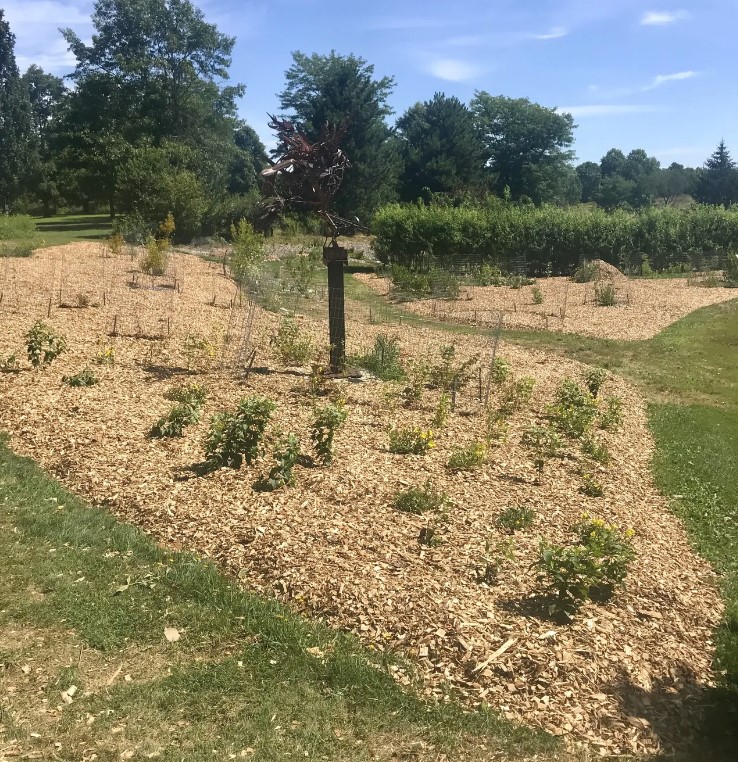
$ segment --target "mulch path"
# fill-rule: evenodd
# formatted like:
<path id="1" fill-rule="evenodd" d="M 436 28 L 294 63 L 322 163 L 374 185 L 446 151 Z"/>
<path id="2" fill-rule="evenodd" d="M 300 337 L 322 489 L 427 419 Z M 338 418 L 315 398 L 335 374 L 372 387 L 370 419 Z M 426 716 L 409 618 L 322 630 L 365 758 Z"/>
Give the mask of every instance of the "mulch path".
<path id="1" fill-rule="evenodd" d="M 217 266 L 187 255 L 173 255 L 165 278 L 144 277 L 130 257 L 106 257 L 99 244 L 75 244 L 39 251 L 31 259 L 0 262 L 0 355 L 14 353 L 22 360 L 20 372 L 0 374 L 0 427 L 11 432 L 14 450 L 32 457 L 80 496 L 145 529 L 166 546 L 192 550 L 216 561 L 245 585 L 356 635 L 373 648 L 407 656 L 427 695 L 443 701 L 452 694 L 472 707 L 486 702 L 509 718 L 536 725 L 605 754 L 648 753 L 685 743 L 699 719 L 697 707 L 702 692 L 713 684 L 711 636 L 722 610 L 712 570 L 691 549 L 684 530 L 655 487 L 648 467 L 654 446 L 647 427 L 644 402 L 633 386 L 610 376 L 601 394 L 616 394 L 624 400 L 624 427 L 618 432 L 596 432 L 613 456 L 607 468 L 590 463 L 571 442 L 563 458 L 549 462 L 541 484 L 519 437 L 528 424 L 545 422 L 545 408 L 563 377 L 582 377 L 579 364 L 502 343 L 497 352 L 510 362 L 515 377 L 531 376 L 537 381 L 531 404 L 512 418 L 508 440 L 490 452 L 487 463 L 475 471 L 452 473 L 445 466 L 452 447 L 482 439 L 485 415 L 473 382 L 464 390 L 444 429 L 436 432 L 437 446 L 424 456 L 400 456 L 387 451 L 389 424 L 430 428 L 439 392 L 426 390 L 417 409 L 405 409 L 397 394 L 402 387 L 370 379 L 327 382 L 344 401 L 350 417 L 336 435 L 334 464 L 324 468 L 297 468 L 295 486 L 271 493 L 253 491 L 252 483 L 269 468 L 269 455 L 252 466 L 197 476 L 190 467 L 203 459 L 202 441 L 210 414 L 232 408 L 244 394 L 264 394 L 278 402 L 272 427 L 297 433 L 307 453 L 314 401 L 309 395 L 307 370 L 280 368 L 270 341 L 281 317 L 244 304 Z M 570 527 L 585 513 L 634 530 L 636 553 L 625 587 L 606 603 L 586 602 L 569 625 L 547 619 L 539 604 L 540 585 L 532 568 L 541 541 L 571 542 Z M 148 439 L 149 427 L 172 405 L 162 395 L 173 384 L 188 380 L 204 382 L 210 391 L 202 421 L 178 440 Z M 424 547 L 417 540 L 426 518 L 397 512 L 391 505 L 397 491 L 430 480 L 452 500 L 439 547 Z M 423 328 L 378 326 L 348 321 L 348 335 L 366 345 L 380 332 L 397 335 L 405 360 L 437 362 L 450 335 Z M 23 335 L 39 317 L 67 336 L 70 349 L 47 370 L 35 373 L 24 360 Z M 496 584 L 479 584 L 476 574 L 486 547 L 512 539 L 514 557 L 503 561 Z M 533 527 L 510 536 L 498 528 L 496 518 L 508 506 L 529 506 L 537 512 Z M 488 339 L 456 336 L 458 359 L 476 356 L 488 363 L 492 349 Z M 79 389 L 61 383 L 62 375 L 78 372 L 87 364 L 101 377 L 100 385 Z M 581 494 L 582 470 L 594 473 L 606 490 L 600 499 Z M 186 356 L 185 338 L 195 332 L 208 339 L 215 351 Z M 323 322 L 304 318 L 299 322 L 318 347 L 325 342 Z M 246 381 L 232 369 L 255 348 L 254 370 Z M 107 345 L 115 348 L 115 366 L 95 366 L 93 357 Z M 92 307 L 59 306 L 80 303 L 77 294 L 86 294 Z M 395 679 L 409 685 L 412 676 L 396 668 Z"/>

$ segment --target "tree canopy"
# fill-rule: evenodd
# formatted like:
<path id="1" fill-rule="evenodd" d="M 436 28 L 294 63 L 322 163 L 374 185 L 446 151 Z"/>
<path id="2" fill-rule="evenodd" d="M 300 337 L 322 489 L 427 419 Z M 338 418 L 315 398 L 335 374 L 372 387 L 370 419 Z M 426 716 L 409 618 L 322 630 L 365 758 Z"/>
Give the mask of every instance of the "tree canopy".
<path id="1" fill-rule="evenodd" d="M 738 202 L 738 172 L 735 161 L 731 157 L 724 140 L 721 140 L 715 151 L 707 160 L 699 175 L 695 190 L 695 198 L 702 203 L 727 206 Z"/>

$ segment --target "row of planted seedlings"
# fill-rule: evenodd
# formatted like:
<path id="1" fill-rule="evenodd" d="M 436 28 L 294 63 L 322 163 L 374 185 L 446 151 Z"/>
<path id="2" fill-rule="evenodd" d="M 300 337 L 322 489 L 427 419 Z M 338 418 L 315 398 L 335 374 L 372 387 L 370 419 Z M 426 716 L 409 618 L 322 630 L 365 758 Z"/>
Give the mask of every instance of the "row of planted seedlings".
<path id="1" fill-rule="evenodd" d="M 517 442 L 527 451 L 536 471 L 535 486 L 543 487 L 548 472 L 574 449 L 579 450 L 580 493 L 589 498 L 602 498 L 605 489 L 596 474 L 612 461 L 603 433 L 619 431 L 623 424 L 623 401 L 615 395 L 602 396 L 601 391 L 609 376 L 606 370 L 593 367 L 580 379 L 564 378 L 535 424 L 524 427 Z M 541 539 L 535 569 L 547 600 L 548 614 L 569 618 L 586 599 L 607 599 L 623 581 L 634 555 L 631 539 L 634 533 L 584 513 L 570 530 L 571 542 L 562 546 Z M 428 427 L 389 426 L 387 449 L 395 454 L 425 456 L 433 449 L 455 407 L 456 395 L 476 378 L 476 357 L 456 362 L 454 345 L 441 347 L 439 361 L 402 365 L 398 340 L 381 334 L 370 352 L 351 358 L 385 381 L 393 382 L 395 402 L 407 408 L 419 408 L 426 390 L 438 390 Z M 520 412 L 529 411 L 536 380 L 530 377 L 514 378 L 509 364 L 503 357 L 496 357 L 489 370 L 489 382 L 494 391 L 492 400 L 482 405 L 484 437 L 465 445 L 451 445 L 445 467 L 449 473 L 472 472 L 488 463 L 494 450 L 503 446 L 509 439 L 512 419 Z M 430 481 L 396 492 L 392 506 L 401 512 L 425 516 L 417 541 L 423 546 L 436 547 L 446 540 L 451 498 Z M 535 523 L 536 511 L 524 505 L 507 507 L 497 518 L 497 528 L 508 536 L 487 538 L 471 573 L 480 584 L 494 585 L 504 565 L 515 556 L 513 534 L 527 530 Z"/>

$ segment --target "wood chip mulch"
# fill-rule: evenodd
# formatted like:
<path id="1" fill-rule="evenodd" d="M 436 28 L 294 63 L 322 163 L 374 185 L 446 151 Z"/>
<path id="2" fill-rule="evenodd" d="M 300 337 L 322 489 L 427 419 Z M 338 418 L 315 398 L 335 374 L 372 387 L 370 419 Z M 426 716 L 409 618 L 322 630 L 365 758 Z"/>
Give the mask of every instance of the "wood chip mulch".
<path id="1" fill-rule="evenodd" d="M 328 382 L 345 401 L 350 417 L 336 436 L 334 463 L 329 467 L 297 469 L 295 487 L 269 493 L 252 491 L 252 484 L 269 466 L 269 456 L 252 466 L 197 476 L 190 467 L 203 459 L 202 441 L 210 414 L 232 408 L 245 394 L 262 393 L 278 402 L 273 426 L 298 434 L 307 453 L 313 404 L 304 370 L 280 369 L 270 343 L 280 316 L 240 305 L 236 291 L 217 266 L 187 255 L 174 255 L 165 278 L 143 276 L 129 257 L 105 257 L 99 244 L 71 244 L 0 264 L 0 354 L 17 353 L 22 370 L 0 374 L 0 427 L 11 432 L 13 449 L 32 457 L 74 491 L 144 529 L 168 547 L 193 550 L 220 563 L 245 585 L 360 637 L 369 647 L 408 656 L 427 695 L 444 701 L 451 693 L 471 707 L 487 703 L 510 719 L 535 725 L 604 754 L 651 753 L 686 743 L 699 719 L 698 706 L 703 689 L 713 684 L 711 634 L 722 613 L 713 572 L 691 549 L 684 530 L 652 483 L 649 465 L 654 446 L 647 428 L 644 402 L 632 386 L 612 376 L 601 393 L 623 398 L 625 422 L 620 432 L 597 432 L 613 454 L 608 468 L 589 464 L 574 445 L 548 467 L 539 486 L 533 464 L 519 442 L 523 428 L 544 420 L 544 409 L 562 377 L 582 377 L 579 364 L 502 343 L 499 349 L 517 377 L 529 375 L 537 381 L 531 405 L 512 419 L 509 436 L 477 471 L 451 473 L 445 466 L 452 447 L 482 439 L 484 416 L 472 382 L 426 456 L 400 456 L 387 451 L 388 424 L 430 427 L 439 393 L 427 390 L 417 410 L 401 406 L 394 386 L 370 379 Z M 547 619 L 539 604 L 540 585 L 532 568 L 541 540 L 571 542 L 570 528 L 584 512 L 635 530 L 636 557 L 623 590 L 605 603 L 587 602 L 569 625 Z M 146 433 L 171 404 L 162 395 L 173 384 L 187 380 L 203 381 L 210 390 L 202 421 L 177 440 L 150 440 Z M 441 545 L 427 548 L 417 541 L 426 518 L 397 512 L 391 505 L 396 491 L 428 481 L 448 494 L 451 503 Z M 24 358 L 23 335 L 39 317 L 67 336 L 70 348 L 48 370 L 34 373 Z M 403 326 L 392 328 L 406 358 L 437 360 L 449 335 Z M 476 574 L 487 540 L 493 544 L 512 539 L 515 558 L 504 560 L 496 584 L 478 584 Z M 510 536 L 497 527 L 496 518 L 508 506 L 529 506 L 537 512 L 533 527 Z M 492 347 L 486 339 L 456 336 L 458 358 L 477 356 L 488 362 Z M 185 358 L 184 339 L 195 331 L 219 348 L 214 357 Z M 101 378 L 98 386 L 72 389 L 60 379 L 89 365 Z M 348 322 L 349 343 L 362 346 L 388 327 Z M 245 384 L 228 366 L 250 348 L 256 348 L 255 369 Z M 580 494 L 582 468 L 594 473 L 606 491 L 600 499 Z M 96 366 L 92 359 L 106 344 L 115 348 L 115 366 Z M 304 318 L 301 326 L 324 344 L 325 323 Z M 91 307 L 59 306 L 79 304 L 78 294 L 87 294 Z M 397 668 L 394 678 L 409 685 L 412 677 Z"/>

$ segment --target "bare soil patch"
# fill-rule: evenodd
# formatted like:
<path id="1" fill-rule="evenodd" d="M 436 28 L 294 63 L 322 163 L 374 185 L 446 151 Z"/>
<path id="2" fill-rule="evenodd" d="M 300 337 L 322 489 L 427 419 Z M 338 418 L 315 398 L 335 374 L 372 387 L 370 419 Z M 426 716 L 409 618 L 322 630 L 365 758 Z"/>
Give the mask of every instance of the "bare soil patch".
<path id="1" fill-rule="evenodd" d="M 458 300 L 425 299 L 404 303 L 404 309 L 419 315 L 445 321 L 478 326 L 496 326 L 502 313 L 505 328 L 559 331 L 612 339 L 639 340 L 651 338 L 672 323 L 699 308 L 736 298 L 735 289 L 700 287 L 695 280 L 685 278 L 665 279 L 629 279 L 621 275 L 606 278 L 601 281 L 580 284 L 563 277 L 540 279 L 534 285 L 515 289 L 505 286 L 464 286 Z M 364 274 L 354 275 L 382 296 L 390 294 L 390 279 Z M 597 304 L 596 287 L 606 282 L 615 288 L 616 305 L 605 307 Z M 534 304 L 533 288 L 539 288 L 543 296 L 543 304 Z"/>
<path id="2" fill-rule="evenodd" d="M 591 498 L 579 493 L 582 469 L 593 470 L 574 445 L 548 467 L 541 486 L 535 483 L 535 468 L 519 441 L 524 427 L 544 420 L 544 410 L 561 378 L 582 374 L 576 363 L 503 344 L 499 350 L 518 376 L 533 376 L 537 382 L 531 405 L 512 419 L 509 437 L 476 472 L 451 473 L 445 466 L 452 447 L 482 439 L 484 415 L 472 382 L 427 456 L 400 456 L 387 451 L 387 427 L 391 424 L 429 428 L 439 393 L 427 390 L 417 410 L 400 406 L 396 387 L 372 380 L 329 382 L 345 401 L 350 416 L 336 437 L 335 461 L 329 468 L 298 468 L 293 488 L 268 493 L 252 491 L 252 484 L 271 464 L 268 457 L 250 467 L 197 476 L 190 467 L 203 459 L 202 441 L 210 414 L 234 408 L 240 397 L 258 392 L 278 402 L 273 426 L 297 433 L 307 453 L 314 400 L 307 395 L 307 370 L 279 368 L 270 340 L 281 318 L 243 303 L 218 266 L 187 255 L 174 255 L 165 278 L 143 277 L 129 257 L 105 258 L 95 243 L 45 249 L 30 259 L 5 265 L 0 313 L 0 355 L 23 354 L 23 333 L 40 317 L 68 336 L 69 348 L 47 371 L 33 372 L 25 361 L 20 372 L 0 374 L 0 428 L 11 431 L 13 449 L 34 458 L 72 490 L 144 528 L 168 547 L 191 549 L 219 562 L 244 584 L 354 633 L 374 648 L 409 656 L 429 695 L 445 701 L 451 688 L 469 706 L 487 702 L 509 718 L 535 724 L 606 754 L 651 752 L 685 743 L 698 719 L 697 705 L 704 688 L 712 684 L 710 636 L 722 610 L 711 569 L 690 548 L 684 530 L 654 486 L 648 467 L 653 448 L 640 395 L 620 378 L 609 378 L 602 393 L 621 396 L 626 420 L 621 432 L 598 432 L 613 456 L 608 468 L 594 467 L 605 497 Z M 636 556 L 624 589 L 605 603 L 586 603 L 570 625 L 544 618 L 537 599 L 541 589 L 531 568 L 542 538 L 563 543 L 583 511 L 635 531 Z M 431 480 L 453 500 L 441 546 L 425 548 L 417 539 L 426 519 L 397 512 L 391 505 L 397 491 Z M 151 440 L 146 432 L 172 405 L 162 395 L 173 384 L 190 378 L 206 384 L 210 392 L 202 420 L 180 439 Z M 514 559 L 504 562 L 496 585 L 477 584 L 475 572 L 487 541 L 507 540 L 495 521 L 508 506 L 529 506 L 537 512 L 533 528 L 514 534 Z M 404 358 L 436 360 L 450 336 L 432 330 L 397 326 L 388 330 L 399 338 Z M 490 346 L 483 338 L 455 337 L 459 359 L 477 355 L 489 362 Z M 348 322 L 351 347 L 369 344 L 388 327 Z M 101 378 L 98 386 L 71 389 L 60 380 L 89 364 Z M 194 331 L 210 340 L 216 351 L 188 358 L 185 339 Z M 242 360 L 246 334 L 257 357 L 247 383 L 234 369 Z M 327 334 L 324 321 L 303 318 L 300 323 L 320 347 Z M 115 348 L 115 366 L 94 366 L 95 354 L 106 344 Z M 77 293 L 88 293 L 96 308 L 59 308 Z M 723 290 L 689 289 L 710 297 Z M 396 680 L 409 684 L 410 677 L 397 669 Z"/>

